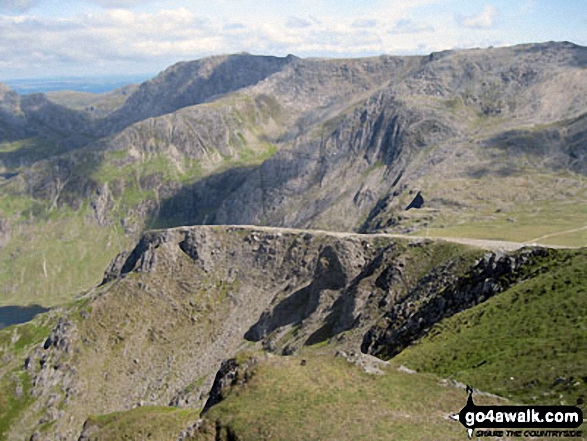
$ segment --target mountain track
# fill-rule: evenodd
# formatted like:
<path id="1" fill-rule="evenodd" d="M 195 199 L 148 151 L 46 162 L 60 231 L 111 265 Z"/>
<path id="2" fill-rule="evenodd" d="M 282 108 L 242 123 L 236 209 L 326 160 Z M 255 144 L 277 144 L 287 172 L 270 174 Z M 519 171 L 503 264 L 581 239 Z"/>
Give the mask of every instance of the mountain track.
<path id="1" fill-rule="evenodd" d="M 435 241 L 443 241 L 467 245 L 484 249 L 491 251 L 513 251 L 524 247 L 535 246 L 554 249 L 576 249 L 581 247 L 567 247 L 555 245 L 537 243 L 538 238 L 527 242 L 518 242 L 460 237 L 433 237 L 385 233 L 372 233 L 366 234 L 362 233 L 330 231 L 324 230 L 277 227 L 248 225 L 204 225 L 198 227 L 205 228 L 213 228 L 217 227 L 228 228 L 252 230 L 276 233 L 282 232 L 299 233 L 309 232 L 317 234 L 322 234 L 340 238 L 349 238 L 353 237 L 358 238 L 374 237 L 391 238 L 406 240 L 411 240 L 417 242 L 428 240 Z"/>

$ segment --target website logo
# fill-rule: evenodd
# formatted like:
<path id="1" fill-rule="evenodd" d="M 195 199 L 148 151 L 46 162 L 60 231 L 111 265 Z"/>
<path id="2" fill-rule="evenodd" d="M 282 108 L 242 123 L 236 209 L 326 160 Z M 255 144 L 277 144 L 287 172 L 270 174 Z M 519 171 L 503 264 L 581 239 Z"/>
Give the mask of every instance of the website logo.
<path id="1" fill-rule="evenodd" d="M 479 437 L 561 437 L 582 437 L 582 431 L 571 432 L 559 429 L 575 429 L 580 427 L 583 422 L 583 411 L 577 406 L 515 406 L 511 405 L 497 406 L 479 406 L 474 403 L 473 396 L 473 389 L 467 385 L 468 398 L 467 403 L 459 413 L 451 416 L 454 420 L 458 420 L 466 429 L 470 440 L 474 434 Z M 533 429 L 549 429 L 547 430 L 531 430 Z M 486 430 L 475 430 L 479 428 Z"/>

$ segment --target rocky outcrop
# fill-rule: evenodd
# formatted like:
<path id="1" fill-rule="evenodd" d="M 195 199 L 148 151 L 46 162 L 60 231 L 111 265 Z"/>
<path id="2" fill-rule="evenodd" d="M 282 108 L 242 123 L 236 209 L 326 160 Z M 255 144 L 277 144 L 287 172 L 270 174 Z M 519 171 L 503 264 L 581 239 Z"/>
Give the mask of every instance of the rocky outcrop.
<path id="1" fill-rule="evenodd" d="M 25 421 L 32 430 L 50 423 L 50 432 L 71 440 L 78 436 L 88 416 L 126 410 L 145 405 L 209 408 L 251 378 L 256 357 L 235 356 L 244 345 L 284 356 L 295 354 L 305 346 L 331 342 L 342 352 L 338 354 L 373 374 L 381 373 L 384 365 L 370 357 L 396 353 L 442 319 L 485 300 L 531 275 L 532 263 L 555 250 L 527 249 L 514 254 L 471 252 L 453 244 L 417 239 L 403 240 L 384 235 L 341 233 L 262 227 L 226 226 L 200 226 L 149 231 L 131 252 L 119 255 L 109 266 L 102 284 L 63 315 L 48 337 L 28 357 L 22 366 L 32 377 L 34 404 Z M 368 342 L 367 355 L 359 355 L 361 343 Z M 92 426 L 84 428 L 84 436 L 90 436 Z M 200 428 L 186 429 L 186 437 Z"/>
<path id="2" fill-rule="evenodd" d="M 529 248 L 510 255 L 499 252 L 487 254 L 461 276 L 446 266 L 437 267 L 422 279 L 405 295 L 390 304 L 391 308 L 384 315 L 365 335 L 361 347 L 362 352 L 372 354 L 382 358 L 391 358 L 426 334 L 433 325 L 461 311 L 465 310 L 485 301 L 531 275 L 526 272 L 526 268 L 553 251 L 541 248 Z M 386 290 L 390 290 L 395 282 L 389 271 L 384 271 L 375 284 Z"/>
<path id="3" fill-rule="evenodd" d="M 254 373 L 254 369 L 258 362 L 256 358 L 252 357 L 240 363 L 235 359 L 230 359 L 223 361 L 216 375 L 212 387 L 209 393 L 209 397 L 202 411 L 204 413 L 224 399 L 233 388 L 244 386 L 251 378 Z"/>
<path id="4" fill-rule="evenodd" d="M 298 318 L 306 324 L 295 345 L 288 340 L 292 349 L 299 346 L 321 325 L 320 320 L 347 282 L 358 273 L 360 265 L 374 253 L 375 246 L 369 245 L 376 237 L 339 237 L 327 233 L 247 227 L 215 227 L 211 226 L 152 231 L 145 235 L 131 253 L 119 256 L 109 267 L 104 284 L 86 299 L 81 311 L 77 312 L 81 318 L 73 333 L 68 333 L 67 348 L 78 355 L 75 378 L 84 378 L 84 383 L 77 383 L 77 393 L 69 398 L 65 414 L 55 415 L 54 432 L 64 434 L 78 433 L 89 414 L 102 414 L 131 408 L 140 403 L 159 405 L 198 406 L 203 396 L 205 402 L 218 366 L 238 350 L 246 333 L 272 305 L 310 284 L 317 290 L 309 303 Z M 38 357 L 30 359 L 30 366 L 36 366 L 44 359 L 44 365 L 52 365 L 53 356 L 43 358 L 44 354 L 63 353 L 59 349 L 63 344 L 56 331 L 46 342 L 47 349 L 39 349 Z M 264 336 L 277 348 L 283 349 L 286 342 L 274 337 L 291 327 L 275 321 Z M 61 389 L 59 379 L 54 382 L 45 381 L 39 404 Z M 64 324 L 59 329 L 73 329 Z M 177 375 L 168 376 L 171 368 Z"/>
<path id="5" fill-rule="evenodd" d="M 36 420 L 30 422 L 35 425 L 43 425 L 52 424 L 66 416 L 64 409 L 80 391 L 78 371 L 73 360 L 74 342 L 77 338 L 77 327 L 68 317 L 61 317 L 43 344 L 39 345 L 32 354 L 27 357 L 24 363 L 24 368 L 30 375 L 32 382 L 31 396 L 36 400 L 33 407 L 37 416 Z M 37 439 L 41 439 L 37 433 Z"/>
<path id="6" fill-rule="evenodd" d="M 130 254 L 130 251 L 124 251 L 116 255 L 116 256 L 109 264 L 105 270 L 103 279 L 100 285 L 103 285 L 115 279 L 121 275 L 122 269 L 124 265 Z"/>
<path id="7" fill-rule="evenodd" d="M 198 224 L 255 224 L 350 231 L 406 230 L 401 212 L 408 202 L 405 195 L 426 176 L 433 176 L 440 182 L 450 179 L 476 179 L 488 174 L 503 178 L 528 168 L 545 171 L 568 169 L 584 174 L 584 115 L 587 103 L 584 75 L 585 49 L 565 42 L 483 50 L 449 51 L 424 57 L 378 57 L 354 60 L 304 60 L 293 57 L 257 57 L 245 54 L 208 58 L 173 66 L 135 91 L 120 109 L 103 121 L 97 132 L 84 116 L 52 104 L 39 94 L 14 101 L 6 91 L 6 108 L 17 109 L 22 103 L 25 117 L 51 131 L 58 126 L 66 132 L 67 143 L 59 141 L 64 152 L 82 144 L 68 138 L 85 131 L 86 144 L 105 134 L 112 135 L 87 148 L 84 160 L 56 159 L 21 176 L 23 183 L 16 192 L 49 202 L 50 209 L 66 204 L 78 211 L 91 198 L 98 224 L 106 226 L 122 216 L 126 235 L 136 236 L 146 224 L 163 227 Z M 104 203 L 104 197 L 93 193 L 104 186 L 98 176 L 103 165 L 107 169 L 134 170 L 131 177 L 126 170 L 111 180 L 112 202 Z M 469 210 L 468 202 L 445 199 L 438 185 L 436 193 L 427 191 L 427 208 L 449 210 L 456 204 Z M 491 161 L 498 153 L 519 159 L 520 164 Z M 11 164 L 19 164 L 23 155 L 0 155 L 0 161 L 10 157 Z M 132 204 L 122 196 L 133 192 Z M 434 221 L 435 211 L 426 213 Z"/>
<path id="8" fill-rule="evenodd" d="M 295 226 L 352 230 L 357 224 L 358 218 L 366 216 L 378 199 L 382 198 L 397 184 L 396 179 L 412 156 L 425 146 L 448 138 L 455 135 L 455 122 L 445 115 L 441 115 L 422 108 L 409 107 L 406 103 L 389 93 L 379 93 L 341 121 L 336 129 L 321 139 L 301 140 L 298 149 L 281 151 L 253 172 L 242 185 L 222 202 L 211 222 L 221 224 L 227 223 L 264 224 L 280 226 Z M 377 174 L 377 179 L 367 179 L 370 173 Z M 341 213 L 355 213 L 351 216 L 342 216 Z"/>
<path id="9" fill-rule="evenodd" d="M 9 220 L 4 218 L 0 215 L 0 248 L 1 248 L 7 244 L 10 239 L 12 231 L 12 226 Z"/>
<path id="10" fill-rule="evenodd" d="M 108 133 L 121 129 L 135 122 L 173 112 L 182 108 L 191 106 L 208 101 L 213 97 L 227 93 L 256 84 L 281 69 L 286 65 L 295 61 L 296 57 L 290 55 L 283 58 L 267 56 L 253 56 L 246 54 L 212 57 L 190 62 L 179 63 L 169 68 L 153 79 L 142 84 L 138 90 L 128 98 L 123 106 L 104 121 L 102 130 Z"/>

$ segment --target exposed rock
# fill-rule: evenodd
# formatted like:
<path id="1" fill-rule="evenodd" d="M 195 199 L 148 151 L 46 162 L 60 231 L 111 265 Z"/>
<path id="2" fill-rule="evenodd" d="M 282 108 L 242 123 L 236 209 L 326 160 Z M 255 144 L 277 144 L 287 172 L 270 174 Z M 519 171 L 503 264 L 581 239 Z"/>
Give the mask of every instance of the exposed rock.
<path id="1" fill-rule="evenodd" d="M 110 210 L 112 202 L 108 185 L 106 182 L 103 186 L 99 187 L 96 191 L 96 197 L 91 201 L 90 205 L 94 212 L 97 221 L 99 225 L 106 225 L 108 221 L 108 214 Z"/>
<path id="2" fill-rule="evenodd" d="M 175 64 L 153 79 L 142 84 L 136 92 L 131 95 L 120 109 L 108 117 L 103 124 L 103 130 L 111 132 L 141 120 L 175 111 L 182 108 L 205 102 L 214 96 L 228 93 L 257 83 L 296 60 L 294 56 L 289 56 L 282 58 L 266 56 L 252 56 L 248 54 L 237 54 L 235 55 L 211 57 L 200 60 Z"/>
<path id="3" fill-rule="evenodd" d="M 348 352 L 337 350 L 334 357 L 342 357 L 346 359 L 349 363 L 355 364 L 362 368 L 366 373 L 376 375 L 384 375 L 382 368 L 389 366 L 389 363 L 385 361 L 372 356 L 368 354 L 365 354 L 352 350 Z"/>
<path id="4" fill-rule="evenodd" d="M 82 431 L 78 439 L 78 441 L 88 441 L 92 439 L 93 438 L 91 438 L 93 434 L 99 431 L 99 427 L 95 424 L 93 424 L 91 420 L 88 420 L 84 423 Z"/>
<path id="5" fill-rule="evenodd" d="M 116 256 L 109 264 L 104 273 L 104 276 L 101 285 L 103 285 L 117 278 L 121 275 L 122 269 L 126 261 L 130 255 L 130 251 L 124 251 L 116 255 Z"/>
<path id="6" fill-rule="evenodd" d="M 383 357 L 390 358 L 427 333 L 433 325 L 461 311 L 483 302 L 529 276 L 523 272 L 525 266 L 548 254 L 549 250 L 538 248 L 526 248 L 510 256 L 500 251 L 487 254 L 473 267 L 460 277 L 450 273 L 449 268 L 435 269 L 426 277 L 419 281 L 418 285 L 402 298 L 392 304 L 385 316 L 365 334 L 361 348 L 363 352 Z"/>
<path id="7" fill-rule="evenodd" d="M 177 441 L 188 441 L 193 439 L 198 432 L 203 421 L 204 420 L 200 419 L 193 424 L 184 431 L 180 433 L 179 437 L 178 437 Z"/>
<path id="8" fill-rule="evenodd" d="M 236 359 L 229 359 L 223 362 L 217 373 L 207 401 L 202 412 L 204 413 L 224 399 L 232 388 L 244 386 L 250 379 L 254 373 L 254 368 L 259 362 L 253 357 L 239 364 Z"/>
<path id="9" fill-rule="evenodd" d="M 406 225 L 406 218 L 422 212 L 403 213 L 409 185 L 430 176 L 429 188 L 446 179 L 510 178 L 522 170 L 548 171 L 570 170 L 562 189 L 576 181 L 579 196 L 586 168 L 587 109 L 586 50 L 563 42 L 486 50 L 450 51 L 425 57 L 377 57 L 360 60 L 309 60 L 241 55 L 213 58 L 178 64 L 139 88 L 120 109 L 101 121 L 52 103 L 40 94 L 21 97 L 0 86 L 0 137 L 20 148 L 1 152 L 3 193 L 27 200 L 27 209 L 0 222 L 0 247 L 14 231 L 40 232 L 32 227 L 63 208 L 79 211 L 89 206 L 99 232 L 119 218 L 126 234 L 138 234 L 145 225 L 172 226 L 183 224 L 255 224 L 369 231 L 385 229 L 410 232 L 427 225 L 452 202 L 438 194 L 425 199 L 431 216 Z M 33 379 L 35 421 L 28 425 L 37 430 L 40 418 L 55 434 L 76 435 L 90 410 L 104 413 L 141 403 L 189 405 L 202 399 L 201 390 L 184 393 L 196 379 L 210 379 L 219 363 L 233 355 L 245 336 L 267 350 L 292 355 L 304 346 L 334 340 L 348 351 L 362 341 L 364 351 L 387 357 L 398 353 L 442 319 L 484 301 L 525 278 L 524 267 L 547 250 L 533 250 L 512 254 L 491 253 L 457 275 L 450 256 L 423 275 L 409 267 L 411 256 L 426 255 L 435 244 L 426 241 L 409 243 L 383 237 L 238 227 L 179 228 L 146 233 L 132 252 L 118 256 L 109 266 L 103 280 L 117 282 L 85 297 L 93 312 L 60 321 L 44 344 L 18 361 Z M 453 206 L 470 214 L 468 201 L 458 201 Z M 238 375 L 228 369 L 228 384 Z M 178 376 L 165 375 L 173 367 Z"/>
<path id="10" fill-rule="evenodd" d="M 22 365 L 31 377 L 34 418 L 29 425 L 33 431 L 50 422 L 50 433 L 72 438 L 79 435 L 82 424 L 91 415 L 110 413 L 142 404 L 200 408 L 205 403 L 206 410 L 227 396 L 230 390 L 247 382 L 254 370 L 255 356 L 241 363 L 232 357 L 243 346 L 243 336 L 258 343 L 257 347 L 280 354 L 296 355 L 300 348 L 324 342 L 335 343 L 343 357 L 375 375 L 385 372 L 386 363 L 360 351 L 361 342 L 368 341 L 371 354 L 384 355 L 401 349 L 445 317 L 484 300 L 530 275 L 524 268 L 555 250 L 528 249 L 512 254 L 475 252 L 461 255 L 459 249 L 429 240 L 402 240 L 384 235 L 340 233 L 261 227 L 199 226 L 147 232 L 121 266 L 124 255 L 108 268 L 110 284 L 85 296 L 83 305 L 68 312 L 53 312 L 62 315 L 46 340 L 22 358 Z M 442 257 L 430 270 L 416 260 L 438 251 Z M 457 258 L 463 269 L 455 272 Z M 84 428 L 87 437 L 91 427 Z"/>

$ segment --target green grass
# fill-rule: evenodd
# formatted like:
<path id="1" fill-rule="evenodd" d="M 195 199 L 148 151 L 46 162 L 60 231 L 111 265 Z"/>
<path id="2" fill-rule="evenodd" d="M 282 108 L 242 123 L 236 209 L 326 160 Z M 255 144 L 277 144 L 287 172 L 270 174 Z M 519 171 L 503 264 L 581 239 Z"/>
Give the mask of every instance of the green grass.
<path id="1" fill-rule="evenodd" d="M 222 162 L 215 168 L 214 172 L 219 172 L 224 171 L 230 168 L 234 168 L 238 167 L 256 165 L 260 164 L 274 155 L 278 150 L 277 146 L 271 143 L 265 142 L 261 142 L 255 149 L 248 147 L 243 148 L 234 156 L 224 156 Z"/>
<path id="2" fill-rule="evenodd" d="M 576 229 L 586 225 L 587 210 L 582 207 L 569 207 L 561 206 L 548 210 L 544 210 L 541 214 L 519 211 L 502 215 L 487 214 L 485 219 L 469 220 L 453 225 L 447 224 L 441 220 L 437 223 L 441 223 L 445 226 L 441 228 L 435 227 L 434 223 L 426 230 L 421 229 L 413 234 L 421 235 L 424 231 L 431 237 L 463 237 L 476 239 L 499 240 L 527 243 L 535 243 L 552 245 L 578 247 L 587 246 L 587 235 L 584 230 L 566 233 L 566 231 Z"/>
<path id="3" fill-rule="evenodd" d="M 0 164 L 5 167 L 0 167 L 0 171 L 4 168 L 13 171 L 22 170 L 36 162 L 61 154 L 68 151 L 68 147 L 58 142 L 37 138 L 27 138 L 21 140 L 10 142 L 4 142 L 0 143 Z"/>
<path id="4" fill-rule="evenodd" d="M 459 424 L 446 420 L 446 415 L 460 410 L 466 402 L 466 395 L 464 391 L 440 385 L 436 377 L 425 375 L 415 376 L 384 367 L 385 375 L 369 375 L 342 359 L 316 353 L 308 356 L 306 366 L 301 366 L 301 357 L 275 357 L 261 363 L 256 369 L 252 378 L 244 387 L 233 390 L 226 400 L 211 409 L 206 415 L 208 433 L 202 435 L 201 439 L 213 439 L 216 420 L 227 431 L 237 436 L 239 440 L 356 440 L 360 439 L 379 440 L 401 440 L 462 439 L 466 434 Z"/>
<path id="5" fill-rule="evenodd" d="M 539 243 L 543 244 L 552 245 L 566 246 L 571 247 L 587 247 L 587 228 L 578 231 L 564 232 L 555 233 L 550 236 L 545 237 L 539 239 Z"/>
<path id="6" fill-rule="evenodd" d="M 50 306 L 69 301 L 76 294 L 90 288 L 100 281 L 105 267 L 118 252 L 133 245 L 137 237 L 125 237 L 119 224 L 122 217 L 139 232 L 148 220 L 145 214 L 145 202 L 152 208 L 158 201 L 158 189 L 173 182 L 189 185 L 213 173 L 244 165 L 258 165 L 276 153 L 277 147 L 264 132 L 264 125 L 274 115 L 280 114 L 276 102 L 269 97 L 259 97 L 258 106 L 248 95 L 232 101 L 218 104 L 228 119 L 236 117 L 239 121 L 233 155 L 222 159 L 216 154 L 214 146 L 209 146 L 214 160 L 208 162 L 183 155 L 169 156 L 162 140 L 152 140 L 162 152 L 146 153 L 139 159 L 130 157 L 129 151 L 107 151 L 97 154 L 86 152 L 75 157 L 75 166 L 70 184 L 75 181 L 74 189 L 68 187 L 57 201 L 64 204 L 58 206 L 47 196 L 33 197 L 30 189 L 18 178 L 3 185 L 0 201 L 0 215 L 11 223 L 12 233 L 9 242 L 0 249 L 0 305 L 23 305 L 34 303 Z M 66 152 L 59 144 L 32 138 L 14 142 L 0 143 L 0 162 L 6 171 L 23 169 L 36 161 Z M 109 226 L 97 225 L 88 201 L 76 190 L 101 186 L 107 183 L 113 200 L 107 214 Z M 57 98 L 85 106 L 84 100 L 93 97 L 76 94 L 63 94 Z M 52 175 L 51 166 L 43 163 L 35 165 L 35 172 L 43 177 Z M 74 212 L 66 203 L 76 207 Z"/>
<path id="7" fill-rule="evenodd" d="M 88 439 L 92 441 L 141 440 L 149 439 L 155 441 L 159 440 L 164 441 L 177 439 L 180 433 L 185 430 L 197 421 L 199 417 L 199 410 L 193 409 L 180 409 L 172 407 L 152 406 L 146 406 L 127 411 L 92 417 L 88 420 L 88 424 L 94 428 Z"/>
<path id="8" fill-rule="evenodd" d="M 24 324 L 10 326 L 0 330 L 0 358 L 2 362 L 0 366 L 0 440 L 5 440 L 15 422 L 18 422 L 25 411 L 30 408 L 35 399 L 31 394 L 32 382 L 29 374 L 23 367 L 26 356 L 47 338 L 54 324 L 54 319 L 48 314 L 38 315 L 32 322 Z"/>
<path id="9" fill-rule="evenodd" d="M 401 214 L 406 218 L 403 223 L 417 226 L 416 235 L 427 234 L 432 237 L 465 237 L 477 239 L 502 240 L 531 243 L 536 242 L 552 245 L 569 246 L 587 246 L 584 231 L 561 234 L 587 225 L 587 206 L 584 202 L 587 196 L 586 181 L 577 175 L 561 174 L 529 173 L 523 177 L 509 177 L 497 179 L 488 175 L 479 179 L 462 179 L 446 180 L 441 187 L 432 182 L 422 184 L 425 201 L 425 209 L 409 211 Z M 547 235 L 553 235 L 543 239 Z"/>
<path id="10" fill-rule="evenodd" d="M 158 175 L 165 180 L 176 179 L 186 174 L 184 167 L 189 160 L 187 159 L 181 163 L 176 165 L 170 158 L 163 154 L 154 154 L 145 159 L 139 160 L 128 158 L 127 153 L 123 151 L 112 151 L 106 153 L 105 159 L 92 176 L 97 182 L 102 183 L 111 182 L 117 179 L 121 179 L 132 182 L 136 185 L 138 180 L 142 177 L 146 177 L 150 175 Z M 188 171 L 197 169 L 188 167 Z"/>
<path id="11" fill-rule="evenodd" d="M 48 337 L 50 333 L 50 327 L 46 324 L 39 324 L 31 322 L 25 324 L 12 326 L 0 330 L 0 356 L 7 352 L 21 354 L 23 350 L 32 346 L 38 344 Z M 12 344 L 13 339 L 17 340 Z"/>
<path id="12" fill-rule="evenodd" d="M 31 404 L 32 398 L 30 395 L 30 390 L 32 386 L 30 378 L 26 371 L 14 371 L 12 374 L 4 376 L 0 381 L 0 440 L 6 439 L 7 434 L 13 421 L 17 419 L 20 414 Z"/>
<path id="13" fill-rule="evenodd" d="M 77 294 L 90 288 L 100 282 L 106 265 L 122 250 L 132 247 L 136 238 L 125 236 L 115 219 L 124 217 L 131 221 L 142 222 L 131 210 L 144 202 L 156 198 L 155 189 L 141 188 L 141 182 L 155 176 L 156 182 L 177 180 L 188 185 L 204 175 L 200 162 L 186 158 L 178 165 L 161 153 L 154 155 L 142 162 L 134 162 L 124 165 L 126 154 L 117 151 L 107 153 L 104 161 L 97 168 L 91 167 L 90 177 L 100 184 L 123 180 L 122 193 L 114 197 L 114 204 L 108 216 L 113 221 L 111 225 L 101 226 L 96 223 L 91 209 L 85 204 L 76 212 L 66 206 L 51 210 L 49 202 L 22 195 L 7 192 L 0 202 L 0 211 L 4 217 L 11 219 L 13 227 L 10 241 L 0 249 L 0 284 L 3 288 L 0 305 L 25 305 L 35 303 L 44 306 L 52 306 L 68 302 Z M 262 162 L 277 151 L 275 144 L 264 143 L 261 150 L 244 149 L 236 156 L 216 165 L 217 169 Z"/>
<path id="14" fill-rule="evenodd" d="M 546 259 L 535 269 L 537 276 L 519 284 L 484 303 L 456 315 L 439 323 L 417 344 L 398 355 L 394 360 L 415 369 L 457 379 L 478 388 L 520 401 L 539 404 L 560 403 L 574 404 L 579 397 L 587 398 L 587 326 L 587 249 L 579 251 L 558 251 L 552 259 Z"/>
<path id="15" fill-rule="evenodd" d="M 114 227 L 99 227 L 92 219 L 86 219 L 83 213 L 75 213 L 70 217 L 38 222 L 32 225 L 22 225 L 14 229 L 12 237 L 6 246 L 0 249 L 0 286 L 4 287 L 0 300 L 0 305 L 18 305 L 39 304 L 46 307 L 68 302 L 78 293 L 88 289 L 100 282 L 107 265 L 118 252 L 130 247 L 131 240 Z"/>

